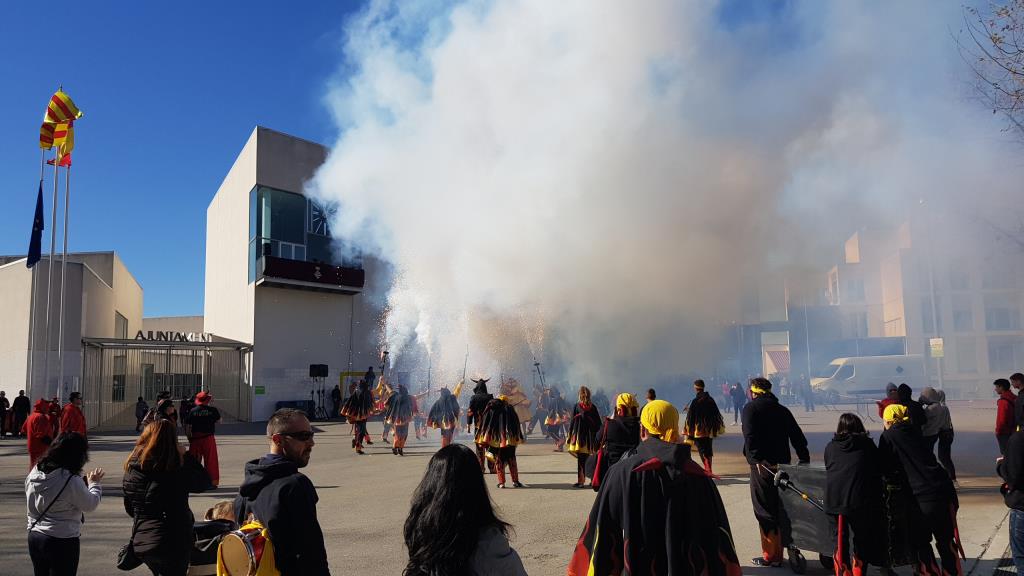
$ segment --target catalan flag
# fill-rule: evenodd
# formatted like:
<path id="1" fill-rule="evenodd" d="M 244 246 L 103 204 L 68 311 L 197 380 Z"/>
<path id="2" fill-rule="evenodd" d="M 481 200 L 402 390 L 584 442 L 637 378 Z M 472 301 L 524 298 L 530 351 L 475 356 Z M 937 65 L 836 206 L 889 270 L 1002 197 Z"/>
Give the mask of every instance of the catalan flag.
<path id="1" fill-rule="evenodd" d="M 46 150 L 50 149 L 54 146 L 53 139 L 53 134 L 56 125 L 44 122 L 41 126 L 40 130 L 39 145 L 40 148 Z"/>
<path id="2" fill-rule="evenodd" d="M 82 117 L 83 113 L 75 104 L 70 97 L 62 89 L 58 89 L 51 98 L 44 116 L 44 123 L 55 124 L 72 121 Z"/>
<path id="3" fill-rule="evenodd" d="M 53 133 L 53 145 L 58 147 L 59 156 L 63 156 L 68 154 L 74 149 L 74 121 L 69 121 L 56 124 Z"/>
<path id="4" fill-rule="evenodd" d="M 72 157 L 70 153 L 61 156 L 59 161 L 58 166 L 63 167 L 70 167 L 72 163 Z M 51 159 L 46 160 L 46 164 L 51 166 L 55 164 L 55 159 L 51 158 Z"/>

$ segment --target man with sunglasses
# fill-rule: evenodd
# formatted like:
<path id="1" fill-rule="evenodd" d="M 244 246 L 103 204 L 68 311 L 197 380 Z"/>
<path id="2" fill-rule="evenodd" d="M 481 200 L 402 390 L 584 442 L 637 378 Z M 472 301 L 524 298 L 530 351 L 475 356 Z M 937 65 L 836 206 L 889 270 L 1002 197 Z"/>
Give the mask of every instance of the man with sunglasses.
<path id="1" fill-rule="evenodd" d="M 269 530 L 274 549 L 276 567 L 283 576 L 321 576 L 330 574 L 322 531 L 318 522 L 316 508 L 318 497 L 312 482 L 298 470 L 308 464 L 314 441 L 314 434 L 306 414 L 300 410 L 284 408 L 274 412 L 266 428 L 271 453 L 245 464 L 245 476 L 235 500 L 236 520 L 242 525 L 250 512 Z"/>

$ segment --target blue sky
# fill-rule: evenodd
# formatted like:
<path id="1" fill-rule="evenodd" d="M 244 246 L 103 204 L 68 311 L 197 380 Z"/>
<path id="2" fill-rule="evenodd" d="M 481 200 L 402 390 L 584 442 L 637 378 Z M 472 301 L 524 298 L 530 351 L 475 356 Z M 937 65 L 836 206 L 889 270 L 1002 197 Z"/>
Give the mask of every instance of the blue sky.
<path id="1" fill-rule="evenodd" d="M 6 3 L 0 23 L 0 172 L 4 210 L 0 210 L 0 254 L 24 254 L 27 250 L 38 180 L 38 128 L 49 97 L 60 83 L 86 114 L 76 126 L 76 148 L 73 154 L 70 249 L 74 251 L 116 250 L 144 288 L 146 316 L 202 314 L 206 207 L 253 127 L 258 124 L 322 143 L 333 142 L 337 131 L 321 100 L 326 84 L 341 63 L 342 29 L 345 18 L 360 6 L 357 2 L 309 2 L 299 10 L 285 3 L 261 0 L 244 2 L 168 3 L 106 2 L 73 5 Z M 46 196 L 47 227 L 50 215 L 48 173 Z M 61 24 L 54 17 L 54 11 L 66 13 Z M 44 237 L 44 251 L 48 249 L 49 228 Z"/>
<path id="2" fill-rule="evenodd" d="M 260 1 L 163 4 L 143 2 L 105 2 L 73 7 L 34 3 L 7 3 L 0 25 L 0 76 L 0 170 L 5 210 L 0 211 L 0 254 L 26 253 L 38 178 L 37 130 L 48 98 L 60 83 L 86 114 L 77 125 L 72 182 L 71 251 L 117 251 L 144 288 L 146 316 L 203 314 L 205 209 L 254 125 L 261 125 L 326 144 L 336 141 L 336 128 L 322 100 L 327 83 L 341 65 L 344 20 L 362 7 L 361 1 L 303 3 L 301 11 L 280 2 Z M 723 0 L 718 15 L 726 30 L 785 19 L 788 1 L 759 2 L 757 11 L 736 0 Z M 54 11 L 73 11 L 62 25 L 53 20 Z M 51 179 L 48 172 L 45 197 L 48 227 Z M 44 251 L 48 250 L 49 230 L 44 234 Z"/>

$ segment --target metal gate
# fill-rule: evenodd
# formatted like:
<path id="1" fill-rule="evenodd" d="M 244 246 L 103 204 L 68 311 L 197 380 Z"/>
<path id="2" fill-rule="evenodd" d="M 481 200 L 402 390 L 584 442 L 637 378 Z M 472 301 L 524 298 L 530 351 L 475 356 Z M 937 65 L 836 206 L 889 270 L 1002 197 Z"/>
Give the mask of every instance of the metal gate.
<path id="1" fill-rule="evenodd" d="M 138 398 L 142 397 L 150 407 L 155 406 L 157 395 L 166 390 L 176 400 L 186 399 L 203 389 L 213 395 L 215 404 L 225 421 L 249 421 L 251 414 L 251 399 L 249 382 L 251 345 L 233 341 L 187 342 L 92 339 L 83 339 L 83 369 L 82 378 L 83 410 L 90 427 L 104 430 L 134 428 L 136 424 L 135 409 Z"/>

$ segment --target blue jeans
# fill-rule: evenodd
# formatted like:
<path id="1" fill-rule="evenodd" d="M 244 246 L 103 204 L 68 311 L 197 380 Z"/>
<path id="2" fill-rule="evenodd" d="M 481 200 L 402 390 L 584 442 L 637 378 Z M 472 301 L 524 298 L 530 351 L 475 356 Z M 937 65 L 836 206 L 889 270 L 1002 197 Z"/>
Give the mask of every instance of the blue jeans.
<path id="1" fill-rule="evenodd" d="M 1011 509 L 1009 515 L 1010 546 L 1014 563 L 1018 576 L 1024 576 L 1024 511 L 1020 511 L 1015 509 Z"/>

